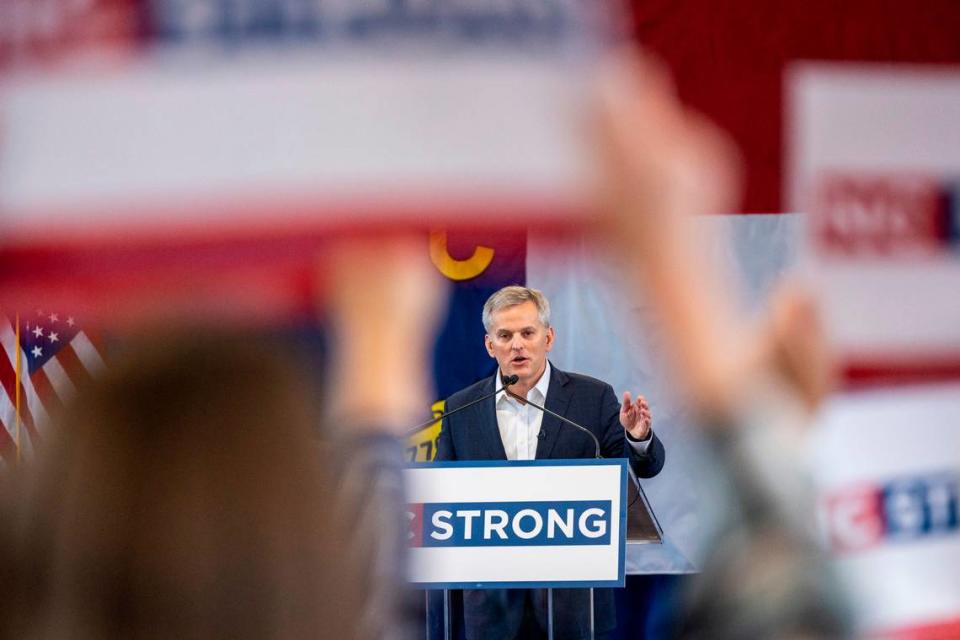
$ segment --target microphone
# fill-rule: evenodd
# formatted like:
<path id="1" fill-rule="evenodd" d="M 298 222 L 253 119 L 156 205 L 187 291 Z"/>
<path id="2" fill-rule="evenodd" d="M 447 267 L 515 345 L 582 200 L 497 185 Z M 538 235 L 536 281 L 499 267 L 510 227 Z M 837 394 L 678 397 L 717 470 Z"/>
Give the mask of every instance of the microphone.
<path id="1" fill-rule="evenodd" d="M 406 436 L 408 437 L 413 435 L 436 422 L 461 411 L 483 401 L 495 396 L 501 392 L 505 391 L 510 393 L 507 387 L 517 383 L 519 379 L 518 375 L 514 374 L 509 376 L 501 376 L 501 380 L 502 386 L 498 389 L 491 393 L 487 394 L 453 410 L 446 412 L 419 425 L 407 432 Z"/>
<path id="2" fill-rule="evenodd" d="M 505 390 L 507 394 L 516 399 L 531 405 L 545 413 L 552 416 L 573 427 L 587 434 L 593 441 L 595 445 L 595 458 L 601 459 L 600 448 L 599 441 L 593 432 L 586 428 L 550 410 L 516 394 L 509 390 Z M 537 436 L 538 439 L 544 439 L 546 435 L 541 426 L 541 429 Z"/>

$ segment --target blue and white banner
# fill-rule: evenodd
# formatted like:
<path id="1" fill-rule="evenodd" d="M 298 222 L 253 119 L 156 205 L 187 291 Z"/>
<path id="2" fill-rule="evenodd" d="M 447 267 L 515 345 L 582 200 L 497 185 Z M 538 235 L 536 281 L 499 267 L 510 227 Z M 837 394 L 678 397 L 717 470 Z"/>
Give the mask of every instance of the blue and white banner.
<path id="1" fill-rule="evenodd" d="M 957 144 L 956 124 L 960 116 L 960 72 L 957 68 L 811 63 L 796 66 L 787 77 L 786 102 L 789 114 L 788 181 L 790 205 L 812 215 L 802 254 L 805 269 L 821 300 L 825 329 L 834 349 L 842 359 L 847 379 L 926 380 L 957 379 L 960 375 L 960 275 L 960 210 L 958 206 L 957 177 L 960 173 L 960 148 Z"/>
<path id="2" fill-rule="evenodd" d="M 960 383 L 852 392 L 835 397 L 828 405 L 811 442 L 811 459 L 821 498 L 823 525 L 841 577 L 846 581 L 862 633 L 887 638 L 954 638 L 960 629 L 960 582 L 957 578 L 960 553 Z"/>
<path id="3" fill-rule="evenodd" d="M 36 299 L 110 322 L 123 310 L 140 316 L 176 307 L 205 310 L 213 299 L 232 299 L 215 312 L 267 321 L 310 314 L 325 239 L 353 233 L 376 234 L 387 228 L 520 229 L 533 220 L 548 227 L 578 226 L 589 211 L 592 162 L 582 131 L 593 64 L 608 4 L 561 0 L 449 3 L 282 0 L 100 0 L 42 3 L 15 0 L 0 3 L 0 69 L 13 68 L 0 79 L 0 291 L 6 306 L 26 313 Z M 92 25 L 114 25 L 105 34 Z"/>
<path id="4" fill-rule="evenodd" d="M 625 585 L 626 460 L 574 460 L 570 461 L 451 462 L 412 467 L 405 472 L 407 483 L 411 581 L 418 585 L 433 588 L 572 587 L 612 587 Z"/>

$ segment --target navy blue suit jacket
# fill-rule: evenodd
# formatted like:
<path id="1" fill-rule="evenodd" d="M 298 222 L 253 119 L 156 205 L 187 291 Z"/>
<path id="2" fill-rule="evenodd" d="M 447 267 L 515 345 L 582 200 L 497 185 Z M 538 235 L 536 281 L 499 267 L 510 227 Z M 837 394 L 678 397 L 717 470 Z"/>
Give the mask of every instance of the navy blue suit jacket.
<path id="1" fill-rule="evenodd" d="M 602 456 L 606 458 L 627 457 L 636 474 L 643 478 L 653 477 L 662 469 L 665 457 L 664 447 L 654 433 L 645 455 L 639 455 L 627 443 L 619 421 L 620 403 L 610 385 L 588 376 L 564 372 L 551 365 L 551 379 L 544 407 L 591 430 L 600 442 Z M 506 460 L 496 416 L 495 398 L 491 398 L 444 420 L 438 443 L 436 460 Z M 593 441 L 585 434 L 546 413 L 542 419 L 541 430 L 544 435 L 537 443 L 536 459 L 593 458 L 595 449 Z M 490 376 L 450 396 L 444 410 L 449 412 L 494 391 L 494 377 Z"/>
<path id="2" fill-rule="evenodd" d="M 551 378 L 544 407 L 591 430 L 600 442 L 602 457 L 627 457 L 637 476 L 647 478 L 656 475 L 663 467 L 666 455 L 663 446 L 654 433 L 645 455 L 638 454 L 627 444 L 624 431 L 619 421 L 620 402 L 609 384 L 587 376 L 564 372 L 551 365 Z M 525 606 L 531 605 L 541 627 L 546 629 L 546 596 L 544 590 L 464 590 L 464 622 L 467 639 L 513 639 L 523 620 Z M 507 460 L 497 422 L 495 399 L 491 398 L 444 420 L 439 438 L 436 460 Z M 549 415 L 544 413 L 536 453 L 536 459 L 594 458 L 594 442 L 587 435 Z M 589 627 L 588 593 L 582 589 L 556 589 L 554 593 L 555 639 L 587 638 Z M 599 589 L 595 591 L 595 629 L 599 633 L 611 630 L 616 624 L 613 597 L 611 590 Z M 444 409 L 449 412 L 494 391 L 494 377 L 491 376 L 450 396 Z"/>

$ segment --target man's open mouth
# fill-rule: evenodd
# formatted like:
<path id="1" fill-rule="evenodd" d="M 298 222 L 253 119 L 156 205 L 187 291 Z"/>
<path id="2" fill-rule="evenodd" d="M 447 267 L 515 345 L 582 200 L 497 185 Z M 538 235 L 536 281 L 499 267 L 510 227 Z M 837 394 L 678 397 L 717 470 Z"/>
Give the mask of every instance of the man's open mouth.
<path id="1" fill-rule="evenodd" d="M 512 359 L 511 362 L 516 365 L 522 364 L 528 361 L 529 359 L 525 357 L 519 356 Z"/>

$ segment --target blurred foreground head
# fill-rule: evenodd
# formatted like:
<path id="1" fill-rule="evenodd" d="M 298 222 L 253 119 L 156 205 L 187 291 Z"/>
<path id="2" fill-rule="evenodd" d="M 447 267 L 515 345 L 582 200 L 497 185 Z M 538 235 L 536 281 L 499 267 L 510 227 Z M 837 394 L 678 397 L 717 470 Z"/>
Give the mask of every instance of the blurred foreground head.
<path id="1" fill-rule="evenodd" d="M 24 511 L 24 576 L 31 576 L 22 609 L 24 637 L 89 638 L 126 637 L 189 638 L 351 638 L 356 609 L 355 594 L 332 507 L 330 479 L 324 469 L 313 434 L 319 422 L 302 377 L 272 351 L 253 347 L 242 336 L 225 337 L 221 334 L 145 340 L 81 396 L 61 424 Z"/>

